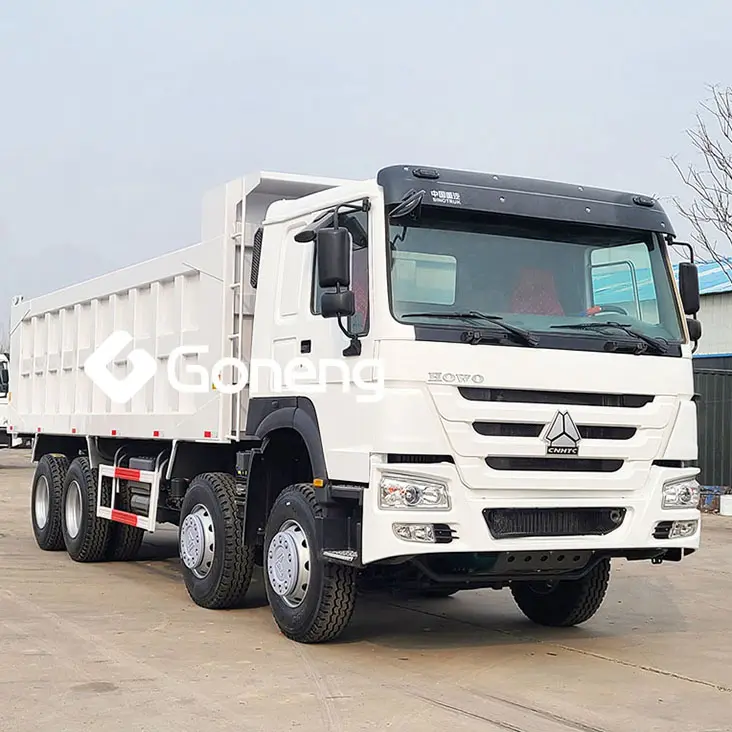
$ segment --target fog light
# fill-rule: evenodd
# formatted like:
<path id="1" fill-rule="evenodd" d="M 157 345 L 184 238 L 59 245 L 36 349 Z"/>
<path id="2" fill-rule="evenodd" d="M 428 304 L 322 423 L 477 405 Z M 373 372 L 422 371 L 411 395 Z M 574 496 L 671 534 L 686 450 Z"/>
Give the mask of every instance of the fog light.
<path id="1" fill-rule="evenodd" d="M 383 509 L 427 509 L 450 510 L 450 504 L 447 487 L 444 483 L 419 477 L 383 474 L 379 484 L 379 506 Z"/>
<path id="2" fill-rule="evenodd" d="M 662 502 L 663 508 L 697 508 L 700 500 L 700 487 L 698 482 L 694 478 L 686 479 L 666 483 L 663 487 L 663 497 Z"/>
<path id="3" fill-rule="evenodd" d="M 434 526 L 430 524 L 393 523 L 393 531 L 398 538 L 408 541 L 424 543 L 435 543 Z"/>
<path id="4" fill-rule="evenodd" d="M 698 520 L 686 520 L 684 521 L 674 521 L 669 533 L 669 539 L 673 539 L 677 538 L 681 539 L 691 537 L 697 532 Z"/>

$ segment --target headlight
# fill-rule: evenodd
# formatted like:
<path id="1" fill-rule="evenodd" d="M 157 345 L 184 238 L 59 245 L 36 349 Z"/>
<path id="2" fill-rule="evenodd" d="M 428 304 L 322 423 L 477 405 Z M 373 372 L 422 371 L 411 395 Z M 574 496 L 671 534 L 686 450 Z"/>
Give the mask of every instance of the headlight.
<path id="1" fill-rule="evenodd" d="M 383 509 L 433 509 L 450 510 L 450 503 L 447 486 L 441 482 L 417 477 L 382 475 L 379 485 L 379 506 Z"/>
<path id="2" fill-rule="evenodd" d="M 663 497 L 662 502 L 663 508 L 697 508 L 700 500 L 700 487 L 696 479 L 691 478 L 668 483 L 663 486 Z"/>

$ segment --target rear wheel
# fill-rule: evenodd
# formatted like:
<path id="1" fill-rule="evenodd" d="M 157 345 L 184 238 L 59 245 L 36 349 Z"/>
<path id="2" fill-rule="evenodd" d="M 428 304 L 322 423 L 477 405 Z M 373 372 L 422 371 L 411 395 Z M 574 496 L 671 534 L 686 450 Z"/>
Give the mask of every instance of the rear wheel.
<path id="1" fill-rule="evenodd" d="M 277 498 L 268 517 L 265 537 L 264 572 L 266 591 L 274 619 L 282 633 L 290 639 L 304 643 L 318 643 L 332 640 L 339 636 L 349 623 L 355 606 L 356 586 L 356 573 L 353 567 L 324 562 L 320 557 L 321 548 L 317 540 L 316 521 L 323 513 L 310 484 L 297 484 L 288 487 Z"/>
<path id="2" fill-rule="evenodd" d="M 46 454 L 39 460 L 34 477 L 31 495 L 31 514 L 32 526 L 36 542 L 43 551 L 58 551 L 64 549 L 61 514 L 63 486 L 69 466 L 69 461 L 64 455 L 54 454 Z"/>
<path id="3" fill-rule="evenodd" d="M 107 558 L 112 561 L 130 561 L 136 558 L 144 537 L 145 530 L 130 525 L 114 522 L 110 528 L 110 538 L 107 550 Z M 127 512 L 131 512 L 131 492 L 126 482 L 122 482 L 118 493 L 115 498 L 115 504 L 118 509 Z"/>
<path id="4" fill-rule="evenodd" d="M 77 562 L 97 562 L 105 560 L 110 534 L 110 522 L 96 515 L 97 480 L 97 470 L 92 470 L 88 457 L 78 457 L 70 465 L 64 484 L 62 503 L 62 528 L 65 547 L 70 557 Z"/>
<path id="5" fill-rule="evenodd" d="M 179 549 L 182 562 L 182 571 L 187 590 L 195 603 L 204 608 L 219 609 L 236 607 L 242 604 L 250 585 L 254 569 L 254 548 L 245 544 L 242 521 L 236 516 L 235 478 L 227 473 L 205 473 L 193 479 L 183 501 L 179 531 Z"/>
<path id="6" fill-rule="evenodd" d="M 567 627 L 584 623 L 595 614 L 603 602 L 609 582 L 610 572 L 610 558 L 604 558 L 583 577 L 575 580 L 561 580 L 554 582 L 540 582 L 524 581 L 512 583 L 511 590 L 517 605 L 528 618 L 539 625 L 558 627 Z"/>

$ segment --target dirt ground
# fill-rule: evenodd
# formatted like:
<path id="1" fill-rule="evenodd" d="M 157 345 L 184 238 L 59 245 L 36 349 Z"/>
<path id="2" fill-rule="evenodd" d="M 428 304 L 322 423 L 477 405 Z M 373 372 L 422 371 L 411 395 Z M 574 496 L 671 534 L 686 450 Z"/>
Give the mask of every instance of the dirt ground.
<path id="1" fill-rule="evenodd" d="M 248 608 L 235 611 L 209 611 L 196 607 L 188 597 L 178 571 L 174 528 L 156 531 L 136 563 L 75 565 L 64 552 L 44 553 L 35 546 L 29 522 L 29 487 L 33 471 L 27 450 L 1 450 L 0 467 L 0 730 L 61 732 L 66 730 L 178 732 L 182 729 L 247 731 L 466 730 L 525 732 L 732 732 L 732 519 L 706 515 L 702 550 L 680 564 L 616 563 L 604 608 L 584 626 L 566 630 L 541 629 L 525 621 L 507 591 L 475 591 L 440 600 L 398 602 L 388 598 L 362 601 L 343 639 L 328 645 L 304 646 L 285 640 L 274 625 L 258 578 Z"/>

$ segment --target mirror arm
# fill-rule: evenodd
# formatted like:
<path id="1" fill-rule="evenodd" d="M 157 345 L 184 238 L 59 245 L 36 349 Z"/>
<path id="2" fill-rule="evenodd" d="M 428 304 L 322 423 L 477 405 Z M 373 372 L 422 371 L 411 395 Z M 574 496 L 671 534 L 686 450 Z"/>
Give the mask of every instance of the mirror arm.
<path id="1" fill-rule="evenodd" d="M 362 352 L 362 345 L 360 340 L 357 335 L 350 335 L 350 344 L 342 352 L 342 356 L 347 357 L 360 356 Z"/>
<path id="2" fill-rule="evenodd" d="M 673 236 L 667 233 L 666 238 L 667 246 L 673 246 L 685 248 L 689 251 L 689 262 L 693 264 L 695 263 L 694 256 L 694 250 L 691 244 L 684 242 L 675 242 Z"/>
<path id="3" fill-rule="evenodd" d="M 349 346 L 344 349 L 342 353 L 343 357 L 356 356 L 360 356 L 362 351 L 362 346 L 358 335 L 351 332 L 343 325 L 342 316 L 338 316 L 337 320 L 339 327 L 342 332 L 350 341 Z"/>

